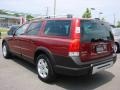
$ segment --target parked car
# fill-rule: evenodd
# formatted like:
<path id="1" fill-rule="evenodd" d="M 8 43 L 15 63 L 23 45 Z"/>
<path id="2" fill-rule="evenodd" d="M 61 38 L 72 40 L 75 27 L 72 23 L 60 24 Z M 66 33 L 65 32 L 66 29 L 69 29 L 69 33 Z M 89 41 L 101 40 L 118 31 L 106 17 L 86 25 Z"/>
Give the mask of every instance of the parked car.
<path id="1" fill-rule="evenodd" d="M 112 31 L 115 41 L 115 52 L 119 52 L 120 50 L 120 28 L 113 28 Z"/>
<path id="2" fill-rule="evenodd" d="M 54 80 L 56 76 L 56 73 L 59 74 L 78 76 L 83 75 L 94 74 L 100 71 L 110 67 L 115 63 L 116 59 L 116 55 L 114 52 L 113 45 L 114 47 L 114 40 L 110 29 L 108 25 L 103 22 L 99 20 L 89 19 L 69 18 L 55 18 L 53 19 L 47 19 L 35 21 L 32 21 L 28 23 L 24 24 L 17 29 L 13 36 L 9 36 L 3 39 L 2 44 L 2 50 L 4 58 L 8 58 L 11 57 L 11 53 L 18 56 L 36 65 L 37 70 L 39 78 L 43 81 L 45 82 L 49 82 Z"/>
<path id="3" fill-rule="evenodd" d="M 8 32 L 8 35 L 13 35 L 13 34 L 17 29 L 19 26 L 20 25 L 14 25 L 12 26 L 11 26 Z"/>

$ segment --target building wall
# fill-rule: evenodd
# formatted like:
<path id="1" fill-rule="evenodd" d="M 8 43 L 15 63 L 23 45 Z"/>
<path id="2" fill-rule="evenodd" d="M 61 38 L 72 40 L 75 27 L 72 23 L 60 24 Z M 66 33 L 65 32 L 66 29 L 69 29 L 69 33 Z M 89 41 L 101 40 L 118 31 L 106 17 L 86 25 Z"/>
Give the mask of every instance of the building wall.
<path id="1" fill-rule="evenodd" d="M 0 18 L 0 27 L 6 27 L 7 28 L 13 25 L 19 25 L 20 24 L 20 20 L 18 19 L 14 19 L 4 18 Z"/>
<path id="2" fill-rule="evenodd" d="M 18 17 L 15 16 L 5 15 L 0 14 L 0 27 L 6 27 L 7 28 L 13 25 L 21 25 L 26 22 L 26 18 L 22 16 Z"/>
<path id="3" fill-rule="evenodd" d="M 20 24 L 20 20 L 16 19 L 8 19 L 8 26 L 15 25 L 19 25 Z"/>

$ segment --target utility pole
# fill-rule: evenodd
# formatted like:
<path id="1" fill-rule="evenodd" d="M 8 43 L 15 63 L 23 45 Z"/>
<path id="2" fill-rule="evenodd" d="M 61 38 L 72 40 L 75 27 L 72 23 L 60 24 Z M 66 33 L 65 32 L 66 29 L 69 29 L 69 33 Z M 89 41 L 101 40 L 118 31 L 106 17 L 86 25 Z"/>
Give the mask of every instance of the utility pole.
<path id="1" fill-rule="evenodd" d="M 56 15 L 56 0 L 54 0 L 54 19 Z"/>
<path id="2" fill-rule="evenodd" d="M 46 15 L 48 18 L 48 7 L 46 7 Z"/>
<path id="3" fill-rule="evenodd" d="M 99 18 L 101 21 L 101 15 L 104 13 L 100 12 L 99 12 Z"/>
<path id="4" fill-rule="evenodd" d="M 115 26 L 116 24 L 116 15 L 114 13 L 113 16 L 114 21 L 113 22 Z"/>

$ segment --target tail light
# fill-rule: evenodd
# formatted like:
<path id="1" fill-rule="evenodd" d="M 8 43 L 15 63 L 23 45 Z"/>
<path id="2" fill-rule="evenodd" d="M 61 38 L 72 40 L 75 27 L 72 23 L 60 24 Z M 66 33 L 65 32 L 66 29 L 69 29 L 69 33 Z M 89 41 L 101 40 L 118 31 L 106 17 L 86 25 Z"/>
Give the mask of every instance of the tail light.
<path id="1" fill-rule="evenodd" d="M 74 22 L 74 24 L 72 28 L 72 38 L 70 39 L 72 39 L 70 43 L 69 50 L 69 56 L 79 56 L 80 54 L 80 20 L 78 19 L 77 18 Z"/>
<path id="2" fill-rule="evenodd" d="M 69 48 L 69 56 L 79 56 L 80 48 L 80 40 L 79 39 L 75 39 L 71 41 Z"/>

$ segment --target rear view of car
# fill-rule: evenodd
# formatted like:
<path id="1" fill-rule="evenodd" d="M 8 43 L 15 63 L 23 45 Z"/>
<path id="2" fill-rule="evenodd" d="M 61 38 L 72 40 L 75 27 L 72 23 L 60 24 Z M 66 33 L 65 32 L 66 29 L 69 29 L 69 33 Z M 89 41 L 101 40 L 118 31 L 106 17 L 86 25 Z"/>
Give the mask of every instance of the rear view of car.
<path id="1" fill-rule="evenodd" d="M 95 59 L 103 57 L 112 55 L 113 54 L 113 50 L 112 45 L 114 44 L 113 40 L 113 36 L 112 35 L 109 27 L 104 24 L 106 23 L 101 22 L 98 20 L 81 20 L 81 60 L 84 62 L 90 61 Z"/>
<path id="2" fill-rule="evenodd" d="M 71 75 L 75 75 L 79 76 L 80 75 L 91 74 L 95 74 L 95 73 L 100 71 L 112 67 L 116 60 L 116 55 L 114 52 L 114 40 L 113 35 L 112 35 L 110 26 L 106 23 L 102 21 L 94 19 L 72 19 L 71 23 L 70 34 L 70 39 L 62 39 L 60 42 L 65 44 L 65 45 L 69 45 L 69 47 L 65 46 L 60 46 L 63 48 L 68 48 L 68 57 L 65 50 L 61 50 L 58 52 L 66 54 L 64 55 L 58 55 L 56 56 L 60 58 L 55 58 L 57 62 L 60 65 L 56 65 L 57 69 L 56 72 L 58 72 L 64 74 Z"/>
<path id="3" fill-rule="evenodd" d="M 114 50 L 113 48 L 114 42 L 113 36 L 110 30 L 110 26 L 107 24 L 101 21 L 97 20 L 81 20 L 81 37 L 80 42 L 81 40 L 80 44 L 81 42 L 80 53 L 81 61 L 84 62 L 95 62 L 90 66 L 93 66 L 92 74 L 93 72 L 93 74 L 103 69 L 105 69 L 111 67 L 115 61 Z M 94 63 L 96 62 L 99 61 L 98 63 Z M 111 57 L 112 56 L 114 57 Z"/>

